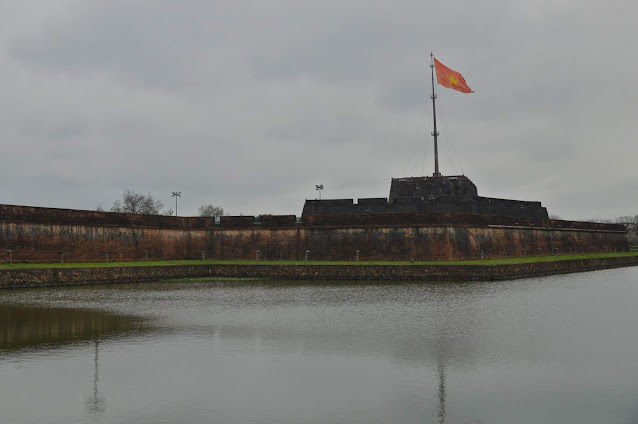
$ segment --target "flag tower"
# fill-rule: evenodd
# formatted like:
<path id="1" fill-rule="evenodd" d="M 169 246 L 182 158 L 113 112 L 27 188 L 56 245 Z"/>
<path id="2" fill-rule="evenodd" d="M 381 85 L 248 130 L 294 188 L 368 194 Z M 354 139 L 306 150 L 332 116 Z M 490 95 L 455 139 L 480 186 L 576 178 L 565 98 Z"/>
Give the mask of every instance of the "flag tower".
<path id="1" fill-rule="evenodd" d="M 438 140 L 437 138 L 439 134 L 437 130 L 436 117 L 436 110 L 435 103 L 436 95 L 434 89 L 434 70 L 435 66 L 434 64 L 433 53 L 431 53 L 431 65 L 430 63 L 431 71 L 432 92 L 431 96 L 433 108 L 433 131 L 431 134 L 434 138 L 434 148 L 435 166 L 434 177 L 440 177 L 438 158 Z"/>
<path id="2" fill-rule="evenodd" d="M 464 93 L 473 93 L 474 91 L 469 87 L 461 74 L 444 65 L 433 57 L 433 53 L 430 54 L 431 60 L 431 69 L 432 93 L 431 97 L 433 106 L 433 119 L 434 129 L 432 133 L 431 133 L 434 138 L 435 168 L 434 177 L 442 177 L 441 173 L 439 172 L 438 157 L 438 136 L 439 134 L 437 130 L 436 119 L 435 99 L 437 97 L 434 90 L 434 73 L 436 70 L 437 83 L 445 87 Z"/>

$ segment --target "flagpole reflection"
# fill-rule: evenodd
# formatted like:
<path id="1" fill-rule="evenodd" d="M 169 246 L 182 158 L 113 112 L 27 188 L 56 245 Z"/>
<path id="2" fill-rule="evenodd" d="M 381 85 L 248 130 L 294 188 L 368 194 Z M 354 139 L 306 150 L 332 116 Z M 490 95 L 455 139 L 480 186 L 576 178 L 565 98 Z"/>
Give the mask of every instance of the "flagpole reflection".
<path id="1" fill-rule="evenodd" d="M 445 424 L 446 413 L 445 404 L 446 395 L 445 388 L 445 365 L 442 360 L 438 360 L 437 362 L 439 385 L 439 390 L 438 394 L 439 402 L 439 409 L 438 414 L 439 420 L 439 424 Z"/>
<path id="2" fill-rule="evenodd" d="M 99 340 L 95 339 L 94 367 L 93 390 L 91 396 L 88 397 L 86 401 L 89 412 L 92 415 L 100 415 L 104 413 L 106 408 L 106 402 L 104 398 L 99 395 L 98 385 L 99 379 Z"/>

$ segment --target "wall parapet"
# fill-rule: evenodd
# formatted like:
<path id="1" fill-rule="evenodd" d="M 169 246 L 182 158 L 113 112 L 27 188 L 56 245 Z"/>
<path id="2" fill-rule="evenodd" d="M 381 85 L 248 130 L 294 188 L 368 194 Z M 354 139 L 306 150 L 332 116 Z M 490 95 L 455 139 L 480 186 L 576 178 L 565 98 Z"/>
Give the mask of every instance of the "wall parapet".
<path id="1" fill-rule="evenodd" d="M 181 217 L 110 212 L 100 211 L 50 208 L 10 205 L 0 205 L 0 221 L 46 224 L 124 227 L 142 227 L 164 229 L 198 229 L 266 227 L 271 228 L 289 228 L 298 225 L 305 227 L 343 227 L 439 225 L 469 227 L 473 226 L 484 227 L 492 225 L 503 225 L 529 227 L 548 227 L 554 229 L 576 229 L 621 232 L 626 233 L 626 228 L 621 224 L 613 224 L 556 220 L 533 218 L 501 216 L 494 216 L 466 213 L 438 212 L 413 213 L 357 214 L 332 214 L 304 216 L 301 222 L 297 222 L 296 215 L 222 216 L 218 224 L 213 217 Z M 377 204 L 381 199 L 359 199 L 365 204 Z M 333 202 L 352 202 L 352 198 L 348 200 L 334 200 Z"/>
<path id="2" fill-rule="evenodd" d="M 179 217 L 160 215 L 151 215 L 113 212 L 85 210 L 50 208 L 28 206 L 6 205 L 0 204 L 0 221 L 35 223 L 44 224 L 79 225 L 125 227 L 143 227 L 181 229 L 198 229 L 209 228 L 214 225 L 214 217 Z"/>

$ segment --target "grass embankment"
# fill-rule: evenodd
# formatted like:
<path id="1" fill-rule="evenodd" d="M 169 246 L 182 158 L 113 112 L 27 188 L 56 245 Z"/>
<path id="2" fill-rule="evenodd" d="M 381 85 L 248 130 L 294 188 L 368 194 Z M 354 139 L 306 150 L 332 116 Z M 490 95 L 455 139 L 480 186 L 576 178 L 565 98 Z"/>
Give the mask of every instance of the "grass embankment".
<path id="1" fill-rule="evenodd" d="M 0 269 L 33 269 L 66 268 L 118 267 L 149 266 L 190 265 L 220 265 L 224 264 L 239 265 L 355 265 L 359 266 L 372 265 L 496 265 L 554 261 L 633 256 L 638 256 L 638 251 L 622 253 L 600 253 L 576 255 L 565 255 L 518 257 L 498 259 L 451 261 L 417 261 L 413 262 L 405 261 L 285 261 L 226 260 L 173 260 L 151 261 L 105 262 L 48 263 L 0 263 Z"/>

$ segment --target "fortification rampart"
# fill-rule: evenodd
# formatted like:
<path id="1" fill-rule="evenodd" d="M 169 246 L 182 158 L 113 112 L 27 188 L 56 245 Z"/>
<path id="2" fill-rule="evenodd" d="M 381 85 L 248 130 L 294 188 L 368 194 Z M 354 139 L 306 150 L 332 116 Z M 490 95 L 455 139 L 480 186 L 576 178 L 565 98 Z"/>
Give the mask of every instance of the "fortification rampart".
<path id="1" fill-rule="evenodd" d="M 216 259 L 301 260 L 306 258 L 315 260 L 447 260 L 539 255 L 558 253 L 624 252 L 629 250 L 625 229 L 620 225 L 513 217 L 495 217 L 458 213 L 327 215 L 305 216 L 302 222 L 292 215 L 277 216 L 273 215 L 222 217 L 218 223 L 212 218 L 158 216 L 0 205 L 0 254 L 3 262 L 9 261 L 8 249 L 15 262 L 102 261 L 108 260 L 175 259 L 197 259 L 202 257 Z"/>
<path id="2" fill-rule="evenodd" d="M 492 281 L 589 271 L 638 265 L 638 257 L 634 256 L 595 258 L 496 265 L 422 265 L 418 264 L 402 265 L 307 265 L 303 264 L 293 265 L 203 264 L 199 265 L 105 267 L 25 269 L 0 270 L 0 290 L 5 289 L 66 286 L 71 285 L 157 281 L 173 279 L 198 278 L 261 278 L 291 280 L 317 280 L 444 281 Z"/>

